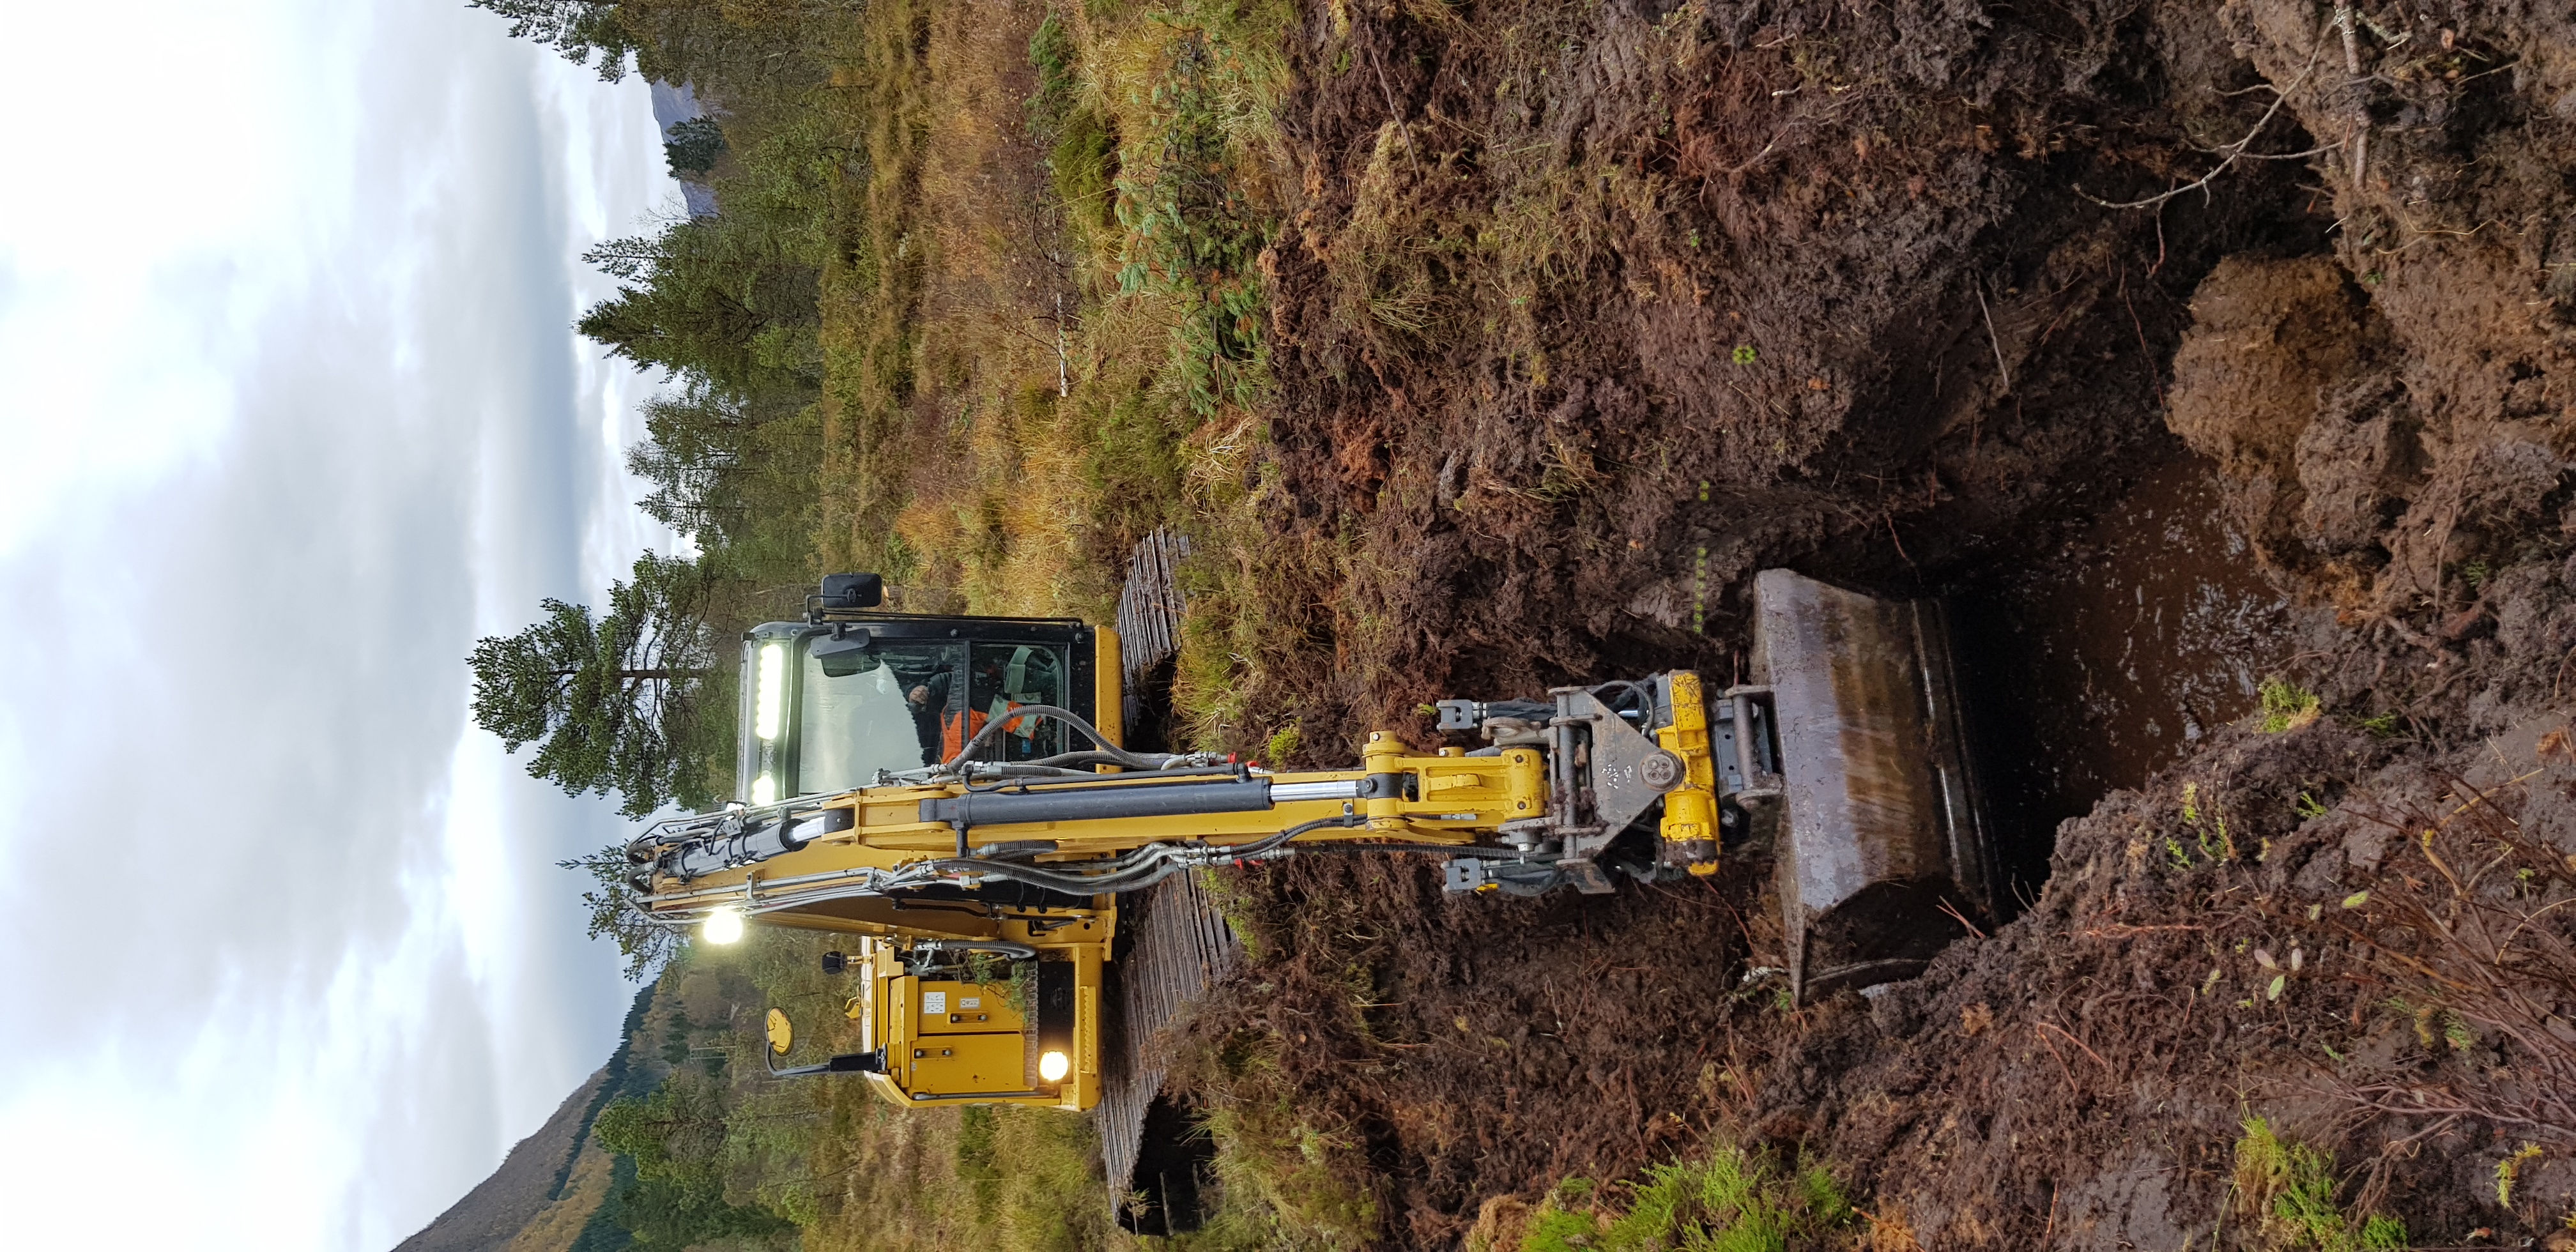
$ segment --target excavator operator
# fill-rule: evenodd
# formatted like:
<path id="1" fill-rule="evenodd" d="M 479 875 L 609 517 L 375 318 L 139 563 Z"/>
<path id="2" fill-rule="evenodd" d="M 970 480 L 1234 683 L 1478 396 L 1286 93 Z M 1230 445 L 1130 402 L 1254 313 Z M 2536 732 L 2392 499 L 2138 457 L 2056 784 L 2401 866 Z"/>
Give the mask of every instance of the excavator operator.
<path id="1" fill-rule="evenodd" d="M 978 645 L 970 653 L 968 696 L 965 709 L 950 708 L 951 671 L 942 669 L 906 693 L 926 753 L 936 737 L 940 761 L 952 758 L 993 719 L 1025 704 L 1052 703 L 1062 698 L 1055 656 L 1042 647 Z M 1051 745 L 1040 751 L 1038 724 L 1025 719 L 1012 719 L 998 747 L 1001 760 L 1027 760 L 1058 750 Z"/>

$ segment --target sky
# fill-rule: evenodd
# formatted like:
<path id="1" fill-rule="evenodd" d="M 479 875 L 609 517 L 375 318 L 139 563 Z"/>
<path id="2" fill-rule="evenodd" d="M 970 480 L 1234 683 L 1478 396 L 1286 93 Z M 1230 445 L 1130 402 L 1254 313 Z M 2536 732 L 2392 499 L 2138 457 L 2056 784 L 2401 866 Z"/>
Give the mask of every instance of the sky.
<path id="1" fill-rule="evenodd" d="M 659 386 L 574 337 L 569 324 L 611 288 L 578 255 L 679 210 L 641 81 L 607 84 L 455 0 L 129 0 L 108 10 L 47 0 L 0 0 L 21 119 L 0 194 L 0 920 L 0 1200 L 15 1246 L 386 1249 L 478 1182 L 608 1055 L 631 993 L 614 951 L 585 937 L 576 876 L 552 864 L 623 836 L 610 799 L 571 799 L 532 779 L 469 721 L 466 655 L 476 637 L 518 629 L 548 595 L 590 604 L 642 549 L 673 546 L 633 509 L 621 449 L 641 437 L 636 406 Z"/>

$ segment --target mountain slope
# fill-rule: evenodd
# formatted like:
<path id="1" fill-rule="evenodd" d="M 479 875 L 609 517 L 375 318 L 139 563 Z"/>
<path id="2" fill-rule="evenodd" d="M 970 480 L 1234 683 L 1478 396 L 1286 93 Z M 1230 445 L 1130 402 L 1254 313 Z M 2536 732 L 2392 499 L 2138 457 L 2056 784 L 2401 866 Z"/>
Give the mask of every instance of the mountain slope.
<path id="1" fill-rule="evenodd" d="M 496 1171 L 415 1235 L 398 1245 L 395 1252 L 500 1252 L 555 1201 L 559 1183 L 583 1143 L 597 1095 L 610 1078 L 609 1067 L 604 1066 L 573 1091 L 539 1129 L 512 1148 Z"/>

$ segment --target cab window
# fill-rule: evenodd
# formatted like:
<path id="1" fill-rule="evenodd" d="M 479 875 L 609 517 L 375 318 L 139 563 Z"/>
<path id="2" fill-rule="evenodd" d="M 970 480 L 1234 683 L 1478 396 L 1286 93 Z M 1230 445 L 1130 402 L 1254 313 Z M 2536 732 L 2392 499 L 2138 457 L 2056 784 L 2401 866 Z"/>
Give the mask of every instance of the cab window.
<path id="1" fill-rule="evenodd" d="M 1046 645 L 978 642 L 971 647 L 966 710 L 969 736 L 994 719 L 1005 720 L 1005 727 L 990 749 L 978 755 L 983 759 L 1023 762 L 1067 751 L 1068 732 L 1058 720 L 1011 719 L 1011 709 L 1033 704 L 1066 705 L 1065 667 L 1062 655 Z"/>
<path id="2" fill-rule="evenodd" d="M 877 772 L 915 769 L 942 761 L 942 723 L 946 720 L 953 648 L 939 645 L 888 644 L 821 657 L 811 654 L 810 643 L 802 649 L 798 689 L 796 790 L 804 794 L 831 794 L 875 783 Z"/>

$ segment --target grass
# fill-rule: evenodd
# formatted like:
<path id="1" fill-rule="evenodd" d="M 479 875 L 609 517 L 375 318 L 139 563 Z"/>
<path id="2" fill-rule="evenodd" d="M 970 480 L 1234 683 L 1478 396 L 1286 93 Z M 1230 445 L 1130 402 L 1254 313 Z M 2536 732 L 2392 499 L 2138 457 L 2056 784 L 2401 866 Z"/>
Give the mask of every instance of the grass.
<path id="1" fill-rule="evenodd" d="M 1024 0 L 997 10 L 938 9 L 899 1 L 865 13 L 845 110 L 864 150 L 867 179 L 843 225 L 846 243 L 823 281 L 824 503 L 815 533 L 816 567 L 884 569 L 916 609 L 1107 616 L 1126 546 L 1149 530 L 1190 516 L 1190 479 L 1205 425 L 1238 431 L 1267 394 L 1264 293 L 1252 261 L 1267 237 L 1270 110 L 1286 78 L 1273 47 L 1290 14 L 1284 3 L 1047 4 Z"/>
<path id="2" fill-rule="evenodd" d="M 839 1012 L 852 980 L 821 973 L 818 956 L 847 938 L 757 928 L 737 948 L 693 951 L 666 974 L 672 1007 L 642 1023 L 638 1033 L 727 1058 L 714 1072 L 683 1063 L 638 1110 L 663 1110 L 663 1121 L 678 1128 L 644 1152 L 647 1170 L 716 1179 L 725 1202 L 790 1219 L 805 1252 L 839 1249 L 940 1249 L 969 1246 L 1024 1252 L 1067 1252 L 1137 1246 L 1114 1226 L 1095 1172 L 1096 1147 L 1089 1119 L 1043 1110 L 1007 1107 L 913 1110 L 888 1105 L 861 1082 L 838 1079 L 781 1082 L 769 1079 L 759 1061 L 759 1022 L 767 1006 L 783 1008 L 798 1025 L 797 1060 L 855 1046 L 854 1027 Z"/>
<path id="3" fill-rule="evenodd" d="M 1689 1252 L 1785 1252 L 1793 1240 L 1805 1248 L 1850 1232 L 1857 1212 L 1832 1174 L 1821 1165 L 1787 1166 L 1723 1143 L 1700 1160 L 1651 1166 L 1642 1180 L 1600 1190 L 1580 1178 L 1560 1183 L 1530 1219 L 1519 1245 L 1521 1252 L 1643 1252 L 1676 1248 Z M 1612 1192 L 1624 1192 L 1625 1206 L 1615 1210 L 1607 1204 Z"/>
<path id="4" fill-rule="evenodd" d="M 803 42 L 824 72 L 808 92 L 761 98 L 756 126 L 728 117 L 727 215 L 755 202 L 807 229 L 794 237 L 819 268 L 813 330 L 763 338 L 753 355 L 815 376 L 813 401 L 762 429 L 804 477 L 752 493 L 764 519 L 757 582 L 789 588 L 829 569 L 882 570 L 907 610 L 1108 616 L 1125 547 L 1154 526 L 1243 505 L 1240 471 L 1263 437 L 1266 299 L 1254 261 L 1270 232 L 1271 109 L 1287 78 L 1275 48 L 1293 12 L 1277 0 L 1067 4 L 1025 0 L 973 9 L 884 0 L 815 19 Z M 1015 1108 L 896 1110 L 851 1082 L 772 1085 L 750 1078 L 748 1035 L 737 1041 L 720 1154 L 728 1198 L 795 1219 L 805 1248 L 1103 1248 L 1133 1243 L 1109 1222 L 1089 1119 Z M 1375 1220 L 1365 1201 L 1326 1194 L 1352 1167 L 1334 1142 L 1261 1105 L 1221 1123 L 1221 1202 L 1207 1231 L 1166 1246 L 1271 1247 Z M 766 933 L 720 960 L 799 1021 L 816 1049 L 832 1046 L 840 987 L 816 971 L 817 938 Z M 1276 1138 L 1309 1168 L 1282 1176 L 1255 1164 Z"/>
<path id="5" fill-rule="evenodd" d="M 1147 1241 L 1117 1228 L 1100 1177 L 1093 1119 L 1050 1110 L 1011 1107 L 912 1109 L 887 1104 L 863 1082 L 846 1079 L 771 1080 L 760 1061 L 764 1011 L 780 1007 L 796 1023 L 796 1063 L 856 1047 L 855 1026 L 840 1013 L 854 980 L 820 972 L 820 953 L 849 945 L 848 937 L 758 927 L 730 949 L 689 948 L 666 970 L 653 1006 L 633 1027 L 636 1051 L 665 1059 L 666 1074 L 603 1121 L 624 1153 L 601 1201 L 547 1219 L 560 1226 L 614 1226 L 619 1219 L 651 1221 L 675 1207 L 699 1213 L 693 1245 L 715 1247 L 795 1246 L 807 1252 L 988 1248 L 1001 1252 L 1109 1252 L 1150 1247 L 1179 1252 L 1345 1247 L 1377 1217 L 1366 1198 L 1342 1190 L 1354 1167 L 1345 1143 L 1303 1127 L 1283 1101 L 1250 1102 L 1217 1123 L 1220 1151 L 1208 1225 L 1188 1236 Z M 656 1207 L 612 1194 L 656 1179 L 679 1179 L 685 1204 Z M 1282 1150 L 1305 1167 L 1284 1169 L 1266 1154 Z M 1247 1070 L 1258 1083 L 1261 1058 L 1247 1057 Z M 709 1212 L 731 1223 L 725 1230 L 709 1226 Z M 674 1189 L 636 1191 L 647 1201 Z"/>
<path id="6" fill-rule="evenodd" d="M 2321 713 L 2320 697 L 2278 677 L 2265 680 L 2259 687 L 2260 729 L 2265 734 L 2278 734 L 2301 728 L 2316 721 Z"/>
<path id="7" fill-rule="evenodd" d="M 1360 1246 L 1376 1236 L 1383 1213 L 1369 1181 L 1372 1175 L 1353 1135 L 1313 1123 L 1297 1105 L 1277 1063 L 1277 1039 L 1243 1034 L 1182 1058 L 1188 1083 L 1209 1105 L 1208 1125 L 1216 1147 L 1215 1174 L 1228 1200 L 1208 1234 L 1223 1246 L 1248 1239 L 1246 1246 L 1325 1249 Z"/>

